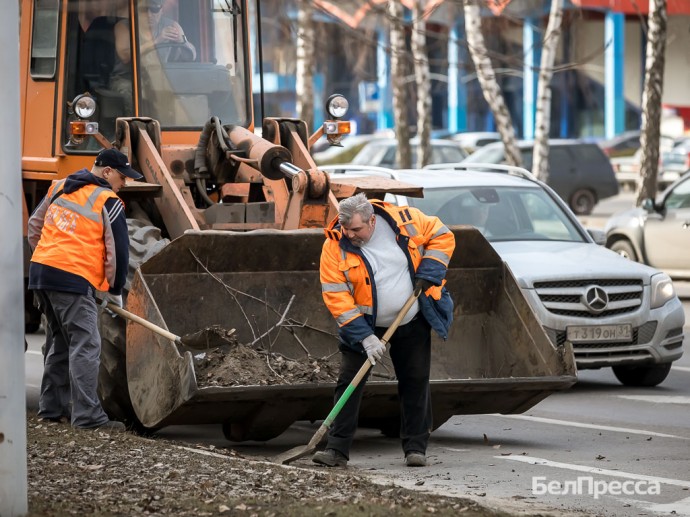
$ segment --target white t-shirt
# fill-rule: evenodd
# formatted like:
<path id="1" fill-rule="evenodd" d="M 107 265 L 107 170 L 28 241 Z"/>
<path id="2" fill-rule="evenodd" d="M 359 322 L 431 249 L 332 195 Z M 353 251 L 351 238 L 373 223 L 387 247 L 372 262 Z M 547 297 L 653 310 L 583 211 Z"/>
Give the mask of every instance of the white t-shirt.
<path id="1" fill-rule="evenodd" d="M 384 219 L 377 215 L 374 231 L 370 240 L 361 248 L 373 271 L 377 300 L 377 315 L 375 325 L 379 327 L 387 327 L 391 325 L 402 307 L 413 291 L 413 285 L 409 274 L 407 257 L 397 243 L 394 231 Z M 416 301 L 401 322 L 401 326 L 411 321 L 419 310 L 418 302 Z"/>

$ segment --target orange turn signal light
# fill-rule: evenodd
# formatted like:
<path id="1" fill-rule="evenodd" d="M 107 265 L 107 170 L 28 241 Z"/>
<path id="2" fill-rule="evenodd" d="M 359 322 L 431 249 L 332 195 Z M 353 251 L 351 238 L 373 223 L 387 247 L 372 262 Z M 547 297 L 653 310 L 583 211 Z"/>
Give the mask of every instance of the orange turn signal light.
<path id="1" fill-rule="evenodd" d="M 349 134 L 351 131 L 350 121 L 326 121 L 323 125 L 323 130 L 326 135 L 342 135 Z"/>
<path id="2" fill-rule="evenodd" d="M 99 126 L 97 122 L 83 121 L 70 121 L 70 130 L 71 134 L 76 135 L 86 135 L 95 134 L 99 132 Z"/>

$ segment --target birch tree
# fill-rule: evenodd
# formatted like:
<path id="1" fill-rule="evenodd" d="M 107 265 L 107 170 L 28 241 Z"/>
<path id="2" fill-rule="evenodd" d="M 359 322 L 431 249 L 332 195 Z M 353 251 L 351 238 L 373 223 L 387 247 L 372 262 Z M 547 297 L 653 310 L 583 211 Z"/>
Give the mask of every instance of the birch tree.
<path id="1" fill-rule="evenodd" d="M 667 28 L 667 9 L 666 0 L 649 0 L 649 7 L 644 88 L 642 98 L 641 144 L 642 152 L 640 176 L 638 180 L 636 196 L 636 205 L 640 206 L 645 198 L 655 198 L 657 191 L 657 184 L 660 138 L 661 106 L 663 90 L 663 81 L 665 62 L 665 48 Z"/>
<path id="2" fill-rule="evenodd" d="M 481 16 L 479 0 L 464 0 L 464 11 L 467 39 L 470 53 L 483 94 L 493 114 L 497 128 L 505 147 L 505 156 L 509 164 L 519 166 L 522 162 L 521 155 L 517 144 L 511 115 L 507 108 L 490 59 L 487 50 L 481 28 Z"/>
<path id="3" fill-rule="evenodd" d="M 549 164 L 548 160 L 549 150 L 549 139 L 551 123 L 551 104 L 552 94 L 550 85 L 552 77 L 556 54 L 560 40 L 563 11 L 563 0 L 552 0 L 550 14 L 546 32 L 543 42 L 537 92 L 537 106 L 535 120 L 535 136 L 532 171 L 541 181 L 548 182 L 549 174 Z"/>
<path id="4" fill-rule="evenodd" d="M 390 29 L 391 75 L 391 79 L 395 133 L 398 144 L 397 149 L 397 160 L 400 168 L 411 168 L 411 159 L 410 136 L 407 113 L 409 100 L 405 83 L 405 58 L 406 50 L 403 20 L 403 6 L 400 0 L 389 0 L 387 7 Z"/>
<path id="5" fill-rule="evenodd" d="M 313 131 L 314 119 L 314 91 L 313 84 L 315 64 L 315 58 L 314 43 L 315 33 L 313 21 L 314 8 L 311 0 L 298 0 L 297 4 L 298 10 L 297 21 L 296 76 L 296 110 L 299 119 L 306 121 L 310 132 Z"/>
<path id="6" fill-rule="evenodd" d="M 413 23 L 411 43 L 414 65 L 415 79 L 417 95 L 417 133 L 419 140 L 419 149 L 416 166 L 421 168 L 431 162 L 431 88 L 430 71 L 426 41 L 426 22 L 424 16 L 426 0 L 418 0 L 414 3 L 413 14 Z"/>

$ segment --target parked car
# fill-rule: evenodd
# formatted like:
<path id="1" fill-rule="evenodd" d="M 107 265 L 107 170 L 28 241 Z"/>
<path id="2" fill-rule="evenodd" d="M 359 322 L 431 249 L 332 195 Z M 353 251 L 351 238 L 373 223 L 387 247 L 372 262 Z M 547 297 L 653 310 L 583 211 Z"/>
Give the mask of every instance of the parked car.
<path id="1" fill-rule="evenodd" d="M 573 140 L 563 140 L 555 139 L 549 141 L 549 174 L 548 185 L 556 191 L 577 215 L 589 215 L 599 200 L 617 195 L 619 191 L 619 186 L 609 160 L 596 144 Z M 462 163 L 487 163 L 500 164 L 505 163 L 505 149 L 501 142 L 484 146 L 466 158 Z M 519 141 L 518 146 L 521 153 L 524 167 L 530 171 L 532 167 L 532 154 L 534 143 L 530 141 Z"/>
<path id="2" fill-rule="evenodd" d="M 450 139 L 459 143 L 468 154 L 471 154 L 479 148 L 489 144 L 502 141 L 501 140 L 500 134 L 496 132 L 463 132 L 452 135 Z"/>
<path id="3" fill-rule="evenodd" d="M 385 175 L 409 184 L 417 184 L 424 188 L 424 198 L 387 194 L 385 199 L 396 204 L 416 206 L 428 214 L 439 216 L 447 225 L 469 224 L 478 228 L 507 264 L 554 346 L 559 348 L 571 342 L 579 369 L 611 367 L 622 384 L 633 386 L 656 386 L 666 378 L 673 362 L 682 356 L 684 312 L 668 275 L 648 266 L 629 261 L 595 242 L 593 236 L 603 237 L 603 232 L 587 231 L 555 192 L 523 169 L 515 167 L 467 164 L 463 170 L 373 171 L 378 176 Z M 366 171 L 358 170 L 352 173 L 361 176 Z M 462 243 L 458 243 L 458 252 L 462 251 Z"/>
<path id="4" fill-rule="evenodd" d="M 317 164 L 347 163 L 368 143 L 375 140 L 384 139 L 391 139 L 392 131 L 383 131 L 371 134 L 358 134 L 345 136 L 340 143 L 340 145 L 330 145 L 326 138 L 319 139 L 311 148 L 311 152 L 314 159 Z"/>
<path id="5" fill-rule="evenodd" d="M 657 200 L 646 199 L 642 206 L 614 214 L 607 222 L 605 229 L 607 246 L 624 257 L 632 260 L 641 262 L 662 270 L 675 279 L 690 279 L 690 173 L 686 173 L 683 177 L 658 196 Z"/>
<path id="6" fill-rule="evenodd" d="M 640 176 L 642 157 L 642 148 L 639 148 L 632 156 L 616 157 L 610 159 L 613 168 L 619 184 L 634 188 Z M 670 167 L 668 171 L 664 170 L 663 161 L 663 157 L 673 149 L 674 140 L 668 137 L 662 137 L 660 141 L 659 155 L 660 161 L 657 180 L 659 187 L 663 189 L 679 178 L 679 172 Z"/>
<path id="7" fill-rule="evenodd" d="M 356 156 L 352 159 L 351 163 L 359 165 L 367 165 L 394 168 L 400 168 L 397 159 L 397 139 L 382 139 L 373 141 L 364 146 Z M 431 163 L 452 162 L 462 161 L 468 155 L 458 143 L 448 140 L 436 139 L 432 139 L 431 144 L 432 148 Z M 412 164 L 416 164 L 419 146 L 419 141 L 416 137 L 410 140 L 412 151 Z"/>
<path id="8" fill-rule="evenodd" d="M 599 141 L 598 144 L 607 156 L 611 158 L 618 157 L 632 156 L 640 147 L 640 139 L 641 133 L 638 129 L 631 131 L 626 131 L 609 139 Z"/>
<path id="9" fill-rule="evenodd" d="M 661 154 L 660 167 L 660 176 L 664 178 L 666 182 L 673 182 L 690 170 L 690 138 L 683 138 L 677 140 L 673 147 L 667 150 Z"/>

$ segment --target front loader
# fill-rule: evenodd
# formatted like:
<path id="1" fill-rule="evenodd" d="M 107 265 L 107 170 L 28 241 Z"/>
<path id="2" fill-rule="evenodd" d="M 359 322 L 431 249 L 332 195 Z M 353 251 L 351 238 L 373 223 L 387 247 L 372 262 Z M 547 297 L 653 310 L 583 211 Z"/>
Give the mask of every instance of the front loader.
<path id="1" fill-rule="evenodd" d="M 331 116 L 311 135 L 305 121 L 288 118 L 264 118 L 259 136 L 254 128 L 248 47 L 250 31 L 245 1 L 165 0 L 163 14 L 180 24 L 197 55 L 169 62 L 170 54 L 147 44 L 152 34 L 145 1 L 104 2 L 99 13 L 85 16 L 92 3 L 81 0 L 46 2 L 23 0 L 21 31 L 24 117 L 23 168 L 26 213 L 39 202 L 51 181 L 91 164 L 102 147 L 117 146 L 146 178 L 120 191 L 128 206 L 132 258 L 125 309 L 180 337 L 216 326 L 231 330 L 240 344 L 257 343 L 284 357 L 307 360 L 337 353 L 337 326 L 321 300 L 318 267 L 324 227 L 336 215 L 338 200 L 361 191 L 381 197 L 390 192 L 421 196 L 421 188 L 393 181 L 337 180 L 317 168 L 308 151 L 319 137 L 336 144 L 349 130 L 342 96 L 331 96 L 327 110 Z M 433 340 L 432 389 L 435 428 L 455 414 L 524 412 L 554 391 L 570 387 L 576 380 L 571 345 L 555 347 L 543 332 L 510 271 L 481 234 L 471 227 L 453 228 L 458 246 L 447 273 L 447 287 L 455 301 L 455 319 L 447 341 Z M 172 424 L 220 423 L 229 440 L 265 440 L 277 436 L 297 420 L 322 420 L 332 405 L 334 383 L 204 385 L 195 366 L 195 353 L 139 324 L 103 315 L 100 396 L 109 415 L 148 432 Z M 382 361 L 365 387 L 359 423 L 395 435 L 399 420 L 396 383 Z M 131 85 L 124 89 L 101 69 L 87 73 L 84 52 L 104 52 L 99 64 L 123 59 L 111 45 L 115 27 L 125 19 L 129 27 Z M 287 316 L 290 326 L 277 325 Z"/>

